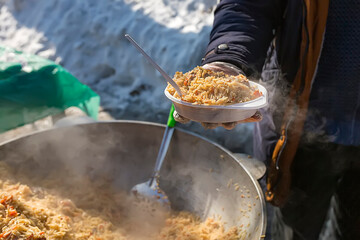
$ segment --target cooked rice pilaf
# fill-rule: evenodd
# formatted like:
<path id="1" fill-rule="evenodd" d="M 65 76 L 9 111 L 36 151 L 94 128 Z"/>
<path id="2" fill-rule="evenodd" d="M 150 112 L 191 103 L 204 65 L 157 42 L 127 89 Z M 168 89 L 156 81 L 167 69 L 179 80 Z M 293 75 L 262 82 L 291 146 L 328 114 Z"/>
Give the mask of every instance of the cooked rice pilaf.
<path id="1" fill-rule="evenodd" d="M 107 193 L 102 189 L 95 189 L 91 191 L 87 188 L 85 193 L 77 188 L 71 189 L 62 189 L 61 182 L 55 179 L 47 179 L 44 186 L 34 186 L 18 182 L 18 179 L 13 177 L 12 172 L 5 163 L 0 161 L 0 239 L 12 240 L 17 239 L 36 240 L 43 240 L 48 239 L 57 240 L 150 240 L 230 240 L 245 239 L 245 231 L 232 226 L 227 232 L 221 223 L 212 218 L 202 221 L 196 216 L 187 212 L 179 212 L 163 213 L 156 208 L 155 214 L 160 213 L 155 216 L 152 208 L 148 216 L 143 212 L 126 193 L 121 193 L 116 196 Z M 64 191 L 71 195 L 63 196 Z M 145 220 L 147 216 L 149 221 Z"/>
<path id="2" fill-rule="evenodd" d="M 249 101 L 261 96 L 261 92 L 250 85 L 248 79 L 243 75 L 231 76 L 221 72 L 216 72 L 199 67 L 197 67 L 192 70 L 184 74 L 181 72 L 176 72 L 173 79 L 179 86 L 183 95 L 181 100 L 191 103 L 209 105 L 227 105 L 245 102 Z M 173 87 L 169 83 L 166 89 L 170 94 L 179 99 L 180 97 Z"/>

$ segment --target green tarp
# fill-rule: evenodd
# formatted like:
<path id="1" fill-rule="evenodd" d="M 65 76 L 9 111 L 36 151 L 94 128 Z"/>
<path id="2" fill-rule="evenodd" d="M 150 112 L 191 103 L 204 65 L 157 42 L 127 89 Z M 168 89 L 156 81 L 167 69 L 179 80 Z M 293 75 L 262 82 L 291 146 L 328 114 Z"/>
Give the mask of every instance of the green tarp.
<path id="1" fill-rule="evenodd" d="M 77 107 L 84 111 L 87 115 L 97 120 L 97 116 L 100 102 L 100 97 L 87 86 L 78 81 L 75 77 L 62 67 L 51 61 L 38 56 L 24 53 L 4 46 L 0 46 L 0 133 L 10 129 L 30 123 L 47 116 L 57 114 L 62 112 L 67 108 L 72 107 Z"/>

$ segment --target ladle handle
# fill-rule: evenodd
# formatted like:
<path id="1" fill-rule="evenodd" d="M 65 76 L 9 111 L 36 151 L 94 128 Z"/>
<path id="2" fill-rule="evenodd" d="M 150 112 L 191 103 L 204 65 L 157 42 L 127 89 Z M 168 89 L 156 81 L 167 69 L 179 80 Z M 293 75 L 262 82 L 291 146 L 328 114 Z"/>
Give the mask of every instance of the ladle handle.
<path id="1" fill-rule="evenodd" d="M 173 86 L 181 98 L 183 96 L 179 87 L 165 71 L 149 56 L 135 41 L 134 38 L 133 40 L 129 34 L 125 34 L 125 36 L 137 49 L 153 66 L 153 67 L 157 69 L 164 78 Z"/>
<path id="2" fill-rule="evenodd" d="M 173 114 L 175 110 L 175 108 L 173 104 L 172 103 L 171 108 L 169 114 L 168 120 L 167 122 L 167 126 L 171 127 L 175 127 L 176 122 L 174 118 Z"/>
<path id="3" fill-rule="evenodd" d="M 174 105 L 172 105 L 170 111 L 168 120 L 167 124 L 158 153 L 155 165 L 153 174 L 149 182 L 150 187 L 157 182 L 153 180 L 155 180 L 159 177 L 159 174 L 166 155 L 168 150 L 169 145 L 174 131 L 175 123 L 176 123 L 173 117 L 174 107 Z"/>

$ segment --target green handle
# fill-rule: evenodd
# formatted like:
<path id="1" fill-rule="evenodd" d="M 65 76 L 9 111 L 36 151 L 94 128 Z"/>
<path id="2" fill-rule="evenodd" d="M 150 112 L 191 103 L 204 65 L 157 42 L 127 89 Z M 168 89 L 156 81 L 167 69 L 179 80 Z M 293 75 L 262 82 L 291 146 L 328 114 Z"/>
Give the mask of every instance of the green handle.
<path id="1" fill-rule="evenodd" d="M 167 124 L 168 127 L 175 127 L 176 122 L 173 116 L 174 111 L 175 109 L 173 104 L 172 103 L 168 119 Z"/>

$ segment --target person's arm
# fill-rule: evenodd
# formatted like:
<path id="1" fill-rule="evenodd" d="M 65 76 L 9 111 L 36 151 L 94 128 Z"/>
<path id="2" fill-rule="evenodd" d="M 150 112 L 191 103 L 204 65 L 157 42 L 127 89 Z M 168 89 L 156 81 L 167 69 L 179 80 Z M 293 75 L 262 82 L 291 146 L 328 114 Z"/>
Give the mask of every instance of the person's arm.
<path id="1" fill-rule="evenodd" d="M 283 13 L 283 5 L 287 0 L 224 0 L 220 2 L 215 11 L 215 17 L 213 27 L 210 36 L 210 41 L 207 48 L 206 54 L 202 61 L 203 67 L 215 71 L 222 71 L 230 75 L 244 74 L 248 77 L 259 77 L 264 63 L 267 51 L 274 36 L 275 30 L 280 23 Z M 260 113 L 256 112 L 252 117 L 238 122 L 222 123 L 201 123 L 204 128 L 214 128 L 221 126 L 227 129 L 231 129 L 240 123 L 255 122 L 259 121 L 263 118 Z M 180 116 L 175 110 L 174 115 L 175 120 L 182 123 L 188 122 L 190 120 Z"/>
<path id="2" fill-rule="evenodd" d="M 207 48 L 205 56 L 202 63 L 203 65 L 215 62 L 224 62 L 232 64 L 243 70 L 247 77 L 258 77 L 261 72 L 263 66 L 267 51 L 274 36 L 275 29 L 279 26 L 283 13 L 283 8 L 284 0 L 222 0 L 216 8 L 213 28 L 210 35 L 210 41 Z"/>

